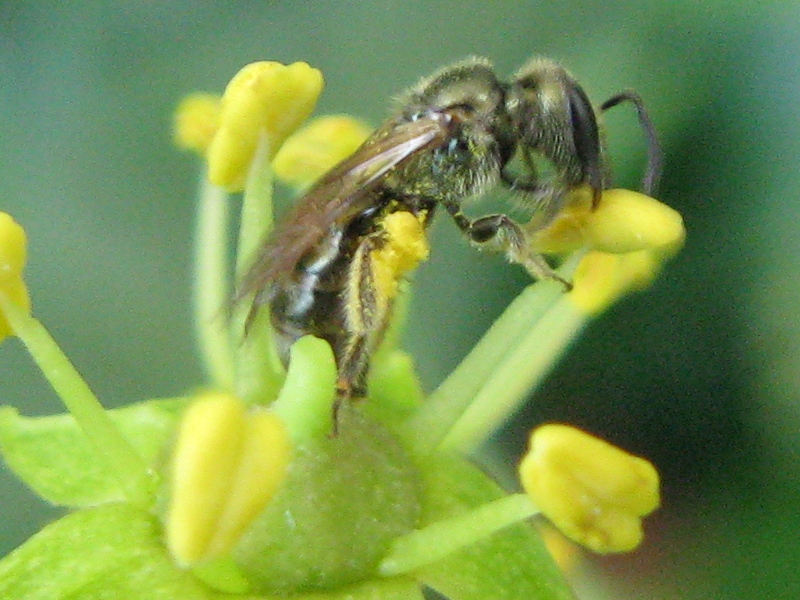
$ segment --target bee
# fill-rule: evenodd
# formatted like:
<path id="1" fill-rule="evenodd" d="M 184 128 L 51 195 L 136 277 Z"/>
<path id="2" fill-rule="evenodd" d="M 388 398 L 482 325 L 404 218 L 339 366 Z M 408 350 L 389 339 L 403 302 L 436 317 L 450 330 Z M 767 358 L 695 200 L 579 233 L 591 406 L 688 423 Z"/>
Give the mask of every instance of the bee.
<path id="1" fill-rule="evenodd" d="M 248 322 L 267 304 L 282 358 L 286 363 L 292 342 L 310 333 L 331 343 L 338 370 L 334 416 L 344 401 L 366 397 L 370 358 L 380 342 L 387 325 L 399 281 L 427 254 L 425 231 L 436 211 L 443 209 L 472 245 L 504 252 L 508 260 L 525 268 L 534 278 L 554 279 L 570 287 L 529 244 L 530 232 L 551 222 L 575 187 L 589 186 L 595 206 L 610 179 L 604 144 L 598 123 L 598 113 L 626 101 L 635 105 L 648 145 L 648 164 L 642 188 L 651 193 L 660 172 L 660 151 L 655 131 L 638 93 L 627 91 L 612 97 L 596 110 L 579 84 L 564 68 L 547 59 L 533 58 L 508 83 L 498 79 L 489 60 L 471 58 L 440 70 L 411 88 L 400 100 L 396 111 L 349 157 L 343 160 L 310 188 L 268 238 L 239 286 L 235 299 L 253 298 Z M 536 225 L 520 224 L 504 213 L 471 218 L 462 211 L 462 204 L 500 186 L 508 187 L 530 207 L 537 217 Z M 513 160 L 523 174 L 513 175 L 509 168 Z"/>

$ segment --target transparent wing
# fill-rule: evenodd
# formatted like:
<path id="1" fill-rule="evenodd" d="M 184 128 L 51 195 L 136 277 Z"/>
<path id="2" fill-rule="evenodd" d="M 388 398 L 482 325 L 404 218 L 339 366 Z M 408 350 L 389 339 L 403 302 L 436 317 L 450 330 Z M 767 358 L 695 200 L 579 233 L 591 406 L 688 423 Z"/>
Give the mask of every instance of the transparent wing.
<path id="1" fill-rule="evenodd" d="M 377 131 L 352 155 L 344 160 L 325 175 L 301 198 L 289 214 L 271 234 L 243 279 L 234 298 L 235 303 L 255 293 L 257 305 L 266 302 L 270 285 L 285 274 L 291 272 L 305 253 L 319 243 L 333 225 L 346 222 L 366 209 L 374 202 L 374 192 L 379 189 L 387 175 L 410 160 L 421 151 L 434 149 L 443 145 L 448 139 L 447 121 L 434 115 L 398 125 L 391 122 Z"/>

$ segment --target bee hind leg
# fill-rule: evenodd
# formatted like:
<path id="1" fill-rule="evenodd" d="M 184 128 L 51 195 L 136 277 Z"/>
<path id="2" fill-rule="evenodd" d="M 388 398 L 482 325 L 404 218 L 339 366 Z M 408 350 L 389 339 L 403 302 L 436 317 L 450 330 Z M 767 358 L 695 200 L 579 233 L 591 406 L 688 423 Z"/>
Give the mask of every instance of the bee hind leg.
<path id="1" fill-rule="evenodd" d="M 347 276 L 347 284 L 343 293 L 344 323 L 344 330 L 337 357 L 338 377 L 336 387 L 336 396 L 333 407 L 334 436 L 337 431 L 341 408 L 349 402 L 367 397 L 367 378 L 372 350 L 379 343 L 389 315 L 391 305 L 390 296 L 379 284 L 375 276 L 372 253 L 380 246 L 379 237 L 367 237 L 359 246 L 354 255 Z"/>
<path id="2" fill-rule="evenodd" d="M 366 337 L 362 335 L 349 335 L 347 341 L 347 347 L 339 362 L 334 402 L 332 408 L 333 436 L 338 435 L 339 425 L 341 417 L 341 409 L 350 402 L 364 398 L 367 392 L 366 383 L 366 374 L 369 364 L 368 355 L 365 349 Z"/>

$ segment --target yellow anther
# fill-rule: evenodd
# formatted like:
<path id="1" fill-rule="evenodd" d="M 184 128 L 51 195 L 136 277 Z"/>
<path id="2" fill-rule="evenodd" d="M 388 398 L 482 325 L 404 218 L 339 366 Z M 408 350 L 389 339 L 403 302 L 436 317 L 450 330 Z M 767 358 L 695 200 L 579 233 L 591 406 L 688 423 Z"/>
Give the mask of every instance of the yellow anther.
<path id="1" fill-rule="evenodd" d="M 578 564 L 580 557 L 579 547 L 549 522 L 545 521 L 540 521 L 537 528 L 551 556 L 564 573 L 569 573 L 574 572 Z"/>
<path id="2" fill-rule="evenodd" d="M 678 212 L 657 200 L 640 193 L 622 189 L 605 190 L 602 194 L 600 204 L 595 210 L 591 209 L 591 196 L 585 187 L 573 192 L 568 205 L 547 227 L 533 235 L 533 243 L 537 250 L 544 253 L 563 253 L 586 246 L 594 250 L 612 253 L 624 253 L 642 250 L 653 250 L 666 257 L 675 253 L 683 244 L 685 233 L 682 217 Z"/>
<path id="3" fill-rule="evenodd" d="M 30 300 L 27 288 L 22 277 L 22 273 L 26 260 L 26 235 L 24 229 L 6 213 L 0 212 L 0 292 L 6 300 L 20 306 L 26 311 L 30 311 Z M 0 342 L 13 332 L 0 307 Z"/>
<path id="4" fill-rule="evenodd" d="M 285 476 L 290 454 L 290 442 L 283 423 L 275 414 L 265 410 L 248 411 L 239 399 L 227 393 L 208 393 L 200 398 L 188 409 L 181 422 L 173 457 L 170 501 L 167 518 L 166 531 L 169 550 L 180 565 L 191 565 L 218 557 L 231 549 L 277 491 Z"/>
<path id="5" fill-rule="evenodd" d="M 667 255 L 672 255 L 682 246 L 685 238 L 685 231 L 681 214 L 670 207 L 644 194 L 622 189 L 612 189 L 604 192 L 599 207 L 588 217 L 586 231 L 586 240 L 589 247 L 601 251 L 615 253 L 625 253 L 648 249 Z"/>
<path id="6" fill-rule="evenodd" d="M 4 282 L 9 278 L 21 276 L 26 260 L 26 245 L 27 241 L 24 229 L 7 213 L 0 212 L 0 282 Z"/>
<path id="7" fill-rule="evenodd" d="M 203 93 L 195 93 L 187 96 L 179 103 L 174 115 L 174 140 L 176 145 L 182 149 L 195 151 L 202 155 L 205 154 L 219 126 L 220 104 L 220 96 Z"/>
<path id="8" fill-rule="evenodd" d="M 624 254 L 614 254 L 602 252 L 590 252 L 582 258 L 573 276 L 573 288 L 567 295 L 577 308 L 588 315 L 598 315 L 627 293 L 645 289 L 652 283 L 662 267 L 662 258 L 652 251 L 641 250 Z"/>
<path id="9" fill-rule="evenodd" d="M 643 538 L 641 519 L 655 510 L 660 503 L 658 474 L 652 464 L 642 458 L 634 456 L 606 442 L 577 429 L 564 425 L 551 424 L 537 428 L 531 436 L 529 450 L 519 467 L 520 477 L 524 489 L 544 515 L 570 539 L 598 553 L 626 552 L 635 549 Z"/>
<path id="10" fill-rule="evenodd" d="M 249 168 L 262 135 L 266 134 L 269 145 L 270 156 L 274 156 L 284 141 L 312 112 L 323 86 L 322 73 L 305 63 L 297 63 L 287 66 L 274 62 L 257 62 L 246 66 L 236 74 L 227 87 L 222 99 L 219 127 L 208 149 L 209 180 L 232 191 L 241 191 Z"/>
<path id="11" fill-rule="evenodd" d="M 371 128 L 358 119 L 344 115 L 334 115 L 314 119 L 287 139 L 273 160 L 273 168 L 276 176 L 285 183 L 299 189 L 307 187 L 342 160 L 352 154 L 370 134 Z"/>
<path id="12" fill-rule="evenodd" d="M 532 237 L 532 244 L 538 252 L 549 254 L 560 254 L 573 251 L 583 247 L 586 243 L 585 235 L 586 223 L 592 212 L 592 192 L 588 186 L 583 186 L 572 191 L 565 206 L 552 221 L 543 229 L 534 230 Z"/>

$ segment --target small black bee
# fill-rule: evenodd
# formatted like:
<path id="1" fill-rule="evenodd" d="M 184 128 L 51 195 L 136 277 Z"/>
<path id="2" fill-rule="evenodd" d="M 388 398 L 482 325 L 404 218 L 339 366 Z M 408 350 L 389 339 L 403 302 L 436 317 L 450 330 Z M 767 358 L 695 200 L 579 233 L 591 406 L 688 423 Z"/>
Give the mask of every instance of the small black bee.
<path id="1" fill-rule="evenodd" d="M 414 86 L 401 100 L 397 111 L 354 154 L 337 165 L 311 188 L 267 240 L 239 288 L 236 300 L 253 297 L 250 321 L 262 305 L 268 304 L 281 355 L 286 362 L 291 344 L 308 333 L 329 341 L 333 349 L 338 369 L 336 410 L 347 399 L 364 397 L 370 359 L 388 323 L 398 281 L 423 255 L 397 261 L 409 243 L 425 242 L 424 232 L 438 206 L 443 207 L 471 244 L 505 252 L 508 259 L 523 266 L 533 277 L 563 281 L 529 245 L 530 225 L 522 226 L 503 213 L 473 218 L 462 213 L 462 203 L 499 185 L 507 186 L 532 206 L 539 228 L 549 223 L 562 207 L 570 191 L 580 186 L 590 186 L 595 206 L 610 177 L 596 111 L 581 87 L 565 69 L 546 59 L 536 58 L 527 63 L 509 83 L 499 81 L 487 59 L 472 58 L 442 69 Z M 635 105 L 648 145 L 648 165 L 642 188 L 649 193 L 654 187 L 660 171 L 660 150 L 653 126 L 637 93 L 626 91 L 600 105 L 601 112 L 627 100 Z M 512 175 L 507 168 L 513 159 L 523 176 Z"/>

